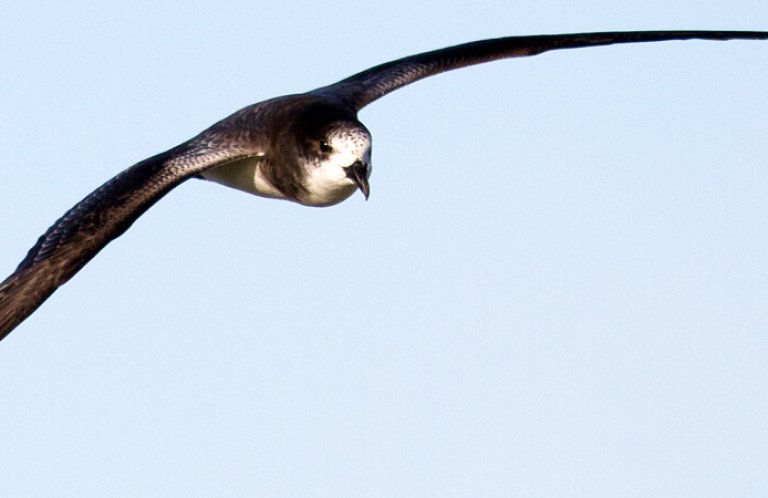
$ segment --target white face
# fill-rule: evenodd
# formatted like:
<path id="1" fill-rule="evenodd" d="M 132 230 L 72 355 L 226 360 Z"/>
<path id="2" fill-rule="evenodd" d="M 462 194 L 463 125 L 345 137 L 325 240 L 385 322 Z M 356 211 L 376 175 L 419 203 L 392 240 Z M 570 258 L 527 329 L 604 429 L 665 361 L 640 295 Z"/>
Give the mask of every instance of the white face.
<path id="1" fill-rule="evenodd" d="M 368 176 L 371 170 L 371 137 L 367 130 L 359 126 L 346 124 L 334 129 L 328 135 L 326 141 L 319 144 L 321 152 L 319 157 L 305 166 L 306 172 L 304 186 L 308 193 L 306 198 L 301 199 L 302 203 L 314 206 L 327 206 L 335 204 L 344 200 L 353 194 L 358 187 L 348 175 L 346 169 L 359 161 L 368 167 Z"/>

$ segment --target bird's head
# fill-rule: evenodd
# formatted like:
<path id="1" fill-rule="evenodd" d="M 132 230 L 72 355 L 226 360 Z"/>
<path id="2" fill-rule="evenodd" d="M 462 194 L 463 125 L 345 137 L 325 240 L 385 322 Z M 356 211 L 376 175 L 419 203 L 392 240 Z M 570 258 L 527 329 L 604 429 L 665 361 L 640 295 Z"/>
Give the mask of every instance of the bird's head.
<path id="1" fill-rule="evenodd" d="M 369 179 L 371 172 L 371 135 L 364 125 L 355 119 L 347 118 L 328 122 L 306 135 L 299 160 L 303 173 L 302 183 L 303 189 L 298 199 L 301 203 L 314 206 L 328 206 L 343 201 L 359 189 L 367 200 L 370 193 Z"/>

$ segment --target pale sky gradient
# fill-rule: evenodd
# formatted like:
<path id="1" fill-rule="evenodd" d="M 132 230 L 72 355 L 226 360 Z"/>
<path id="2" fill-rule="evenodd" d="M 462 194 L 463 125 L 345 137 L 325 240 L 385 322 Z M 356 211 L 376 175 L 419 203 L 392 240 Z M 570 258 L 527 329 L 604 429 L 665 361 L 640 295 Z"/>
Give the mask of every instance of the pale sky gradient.
<path id="1" fill-rule="evenodd" d="M 461 70 L 408 86 L 368 107 L 359 115 L 374 136 L 372 198 L 357 196 L 334 208 L 314 209 L 254 197 L 203 181 L 188 181 L 155 206 L 0 344 L 0 497 L 320 496 L 443 497 L 567 496 L 740 497 L 768 495 L 768 42 L 674 42 L 559 52 Z M 634 29 L 768 29 L 766 0 L 720 2 L 666 1 L 588 2 L 516 1 L 392 2 L 187 2 L 181 3 L 11 2 L 0 17 L 0 229 L 0 274 L 9 274 L 42 232 L 70 206 L 123 168 L 177 144 L 246 104 L 327 84 L 387 60 L 452 44 L 503 35 Z"/>

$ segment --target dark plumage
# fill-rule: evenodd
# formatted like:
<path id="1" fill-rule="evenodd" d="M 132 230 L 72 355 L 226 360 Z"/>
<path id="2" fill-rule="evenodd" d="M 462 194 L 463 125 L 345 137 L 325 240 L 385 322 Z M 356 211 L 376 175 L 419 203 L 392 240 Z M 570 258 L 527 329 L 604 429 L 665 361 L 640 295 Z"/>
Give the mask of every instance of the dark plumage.
<path id="1" fill-rule="evenodd" d="M 415 55 L 378 65 L 333 84 L 302 94 L 280 97 L 249 106 L 220 121 L 186 142 L 126 169 L 94 191 L 68 211 L 43 234 L 14 272 L 0 286 L 0 340 L 10 332 L 112 240 L 127 230 L 136 219 L 173 188 L 190 178 L 202 176 L 263 196 L 284 199 L 315 206 L 331 205 L 344 200 L 358 188 L 367 196 L 370 171 L 370 133 L 355 117 L 360 109 L 392 91 L 426 77 L 467 66 L 505 58 L 535 55 L 551 50 L 626 43 L 692 39 L 724 40 L 737 39 L 768 40 L 768 32 L 690 31 L 654 31 L 650 32 L 598 33 L 512 37 L 473 42 Z"/>

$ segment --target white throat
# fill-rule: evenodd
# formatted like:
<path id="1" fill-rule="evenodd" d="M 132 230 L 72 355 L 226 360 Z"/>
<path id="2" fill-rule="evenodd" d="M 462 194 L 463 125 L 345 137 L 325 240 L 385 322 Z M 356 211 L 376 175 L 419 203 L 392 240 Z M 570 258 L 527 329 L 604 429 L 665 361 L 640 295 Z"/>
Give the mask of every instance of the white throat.
<path id="1" fill-rule="evenodd" d="M 358 151 L 341 151 L 318 164 L 311 164 L 306 166 L 303 184 L 307 192 L 301 200 L 303 204 L 320 207 L 334 205 L 350 197 L 357 189 L 355 182 L 347 175 L 346 168 L 358 161 L 370 165 L 370 148 L 366 147 L 361 156 Z"/>

